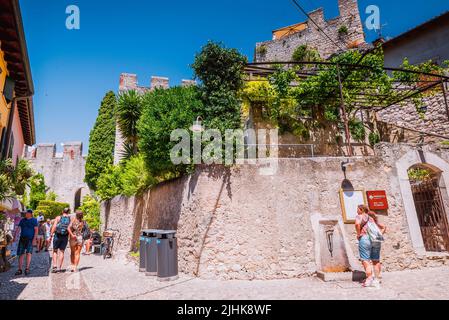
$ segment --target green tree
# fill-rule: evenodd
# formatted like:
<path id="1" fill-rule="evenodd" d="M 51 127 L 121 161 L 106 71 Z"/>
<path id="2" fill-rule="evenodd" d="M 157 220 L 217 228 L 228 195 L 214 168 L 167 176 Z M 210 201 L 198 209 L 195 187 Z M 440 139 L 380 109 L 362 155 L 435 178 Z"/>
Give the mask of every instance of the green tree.
<path id="1" fill-rule="evenodd" d="M 116 111 L 117 121 L 122 135 L 125 141 L 124 143 L 125 151 L 124 158 L 128 159 L 132 156 L 137 154 L 138 150 L 138 133 L 137 124 L 140 118 L 142 110 L 142 98 L 140 94 L 133 90 L 131 90 L 121 94 L 119 97 Z"/>
<path id="2" fill-rule="evenodd" d="M 143 154 L 146 165 L 151 175 L 160 181 L 177 177 L 186 172 L 188 167 L 185 165 L 177 165 L 173 164 L 170 158 L 170 151 L 178 142 L 171 141 L 170 137 L 173 130 L 178 129 L 184 129 L 188 130 L 197 116 L 202 113 L 203 105 L 199 97 L 199 91 L 197 87 L 193 86 L 187 87 L 176 87 L 165 90 L 159 89 L 144 95 L 143 100 L 143 109 L 142 116 L 138 124 L 139 132 L 139 150 Z"/>
<path id="3" fill-rule="evenodd" d="M 101 104 L 95 124 L 90 134 L 89 145 L 89 150 L 85 168 L 86 172 L 85 176 L 85 180 L 91 190 L 97 190 L 97 181 L 100 176 L 113 162 L 113 158 L 114 150 L 116 125 L 114 115 L 114 110 L 116 106 L 116 95 L 110 90 L 105 96 Z"/>
<path id="4" fill-rule="evenodd" d="M 81 207 L 78 209 L 81 210 L 84 214 L 84 218 L 88 225 L 91 230 L 99 230 L 101 222 L 100 219 L 100 204 L 95 198 L 90 195 L 86 195 L 83 199 L 83 203 Z"/>
<path id="5" fill-rule="evenodd" d="M 204 106 L 204 110 L 201 115 L 203 118 L 206 126 L 210 128 L 220 129 L 223 133 L 225 129 L 235 129 L 240 127 L 241 120 L 239 92 L 244 87 L 243 72 L 244 66 L 247 62 L 247 58 L 234 49 L 225 48 L 222 44 L 213 42 L 208 42 L 202 49 L 200 53 L 196 55 L 194 63 L 192 65 L 195 75 L 201 82 L 199 89 Z"/>
<path id="6" fill-rule="evenodd" d="M 120 165 L 118 166 L 109 165 L 109 166 L 100 176 L 97 182 L 97 188 L 96 193 L 99 198 L 103 201 L 111 199 L 116 196 L 122 194 L 123 190 L 121 182 L 121 172 L 122 168 Z"/>
<path id="7" fill-rule="evenodd" d="M 30 181 L 29 205 L 31 209 L 35 210 L 39 204 L 40 201 L 45 200 L 46 200 L 46 191 L 47 187 L 45 184 L 45 180 L 43 175 L 41 174 L 37 174 L 31 178 Z"/>
<path id="8" fill-rule="evenodd" d="M 156 182 L 149 173 L 146 167 L 143 155 L 139 155 L 131 158 L 130 160 L 123 163 L 123 169 L 120 178 L 123 190 L 122 194 L 126 196 L 131 196 L 140 194 L 146 190 L 150 186 Z"/>

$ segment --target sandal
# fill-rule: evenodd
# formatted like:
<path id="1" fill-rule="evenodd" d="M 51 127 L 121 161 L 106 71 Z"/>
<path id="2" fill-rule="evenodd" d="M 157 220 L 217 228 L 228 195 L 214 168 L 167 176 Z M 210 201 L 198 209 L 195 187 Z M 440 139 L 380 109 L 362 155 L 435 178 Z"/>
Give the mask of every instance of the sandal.
<path id="1" fill-rule="evenodd" d="M 30 269 L 25 269 L 25 274 L 26 276 L 30 274 Z"/>
<path id="2" fill-rule="evenodd" d="M 51 272 L 53 273 L 57 273 L 58 272 L 57 267 L 53 267 Z"/>
<path id="3" fill-rule="evenodd" d="M 21 273 L 23 273 L 21 269 L 19 269 L 15 274 L 15 276 L 19 276 L 23 274 Z"/>

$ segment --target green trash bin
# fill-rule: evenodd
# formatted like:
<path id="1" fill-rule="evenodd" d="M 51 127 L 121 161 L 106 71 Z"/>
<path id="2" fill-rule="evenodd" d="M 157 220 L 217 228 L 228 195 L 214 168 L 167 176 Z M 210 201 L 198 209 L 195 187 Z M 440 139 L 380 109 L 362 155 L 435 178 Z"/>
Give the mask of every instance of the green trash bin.
<path id="1" fill-rule="evenodd" d="M 172 230 L 165 230 L 163 231 L 159 231 L 157 235 L 157 279 L 160 281 L 172 281 L 178 279 L 178 267 L 177 246 L 176 231 Z"/>
<path id="2" fill-rule="evenodd" d="M 157 249 L 157 236 L 160 230 L 154 229 L 145 230 L 146 235 L 145 240 L 146 240 L 145 251 L 146 249 L 145 256 L 145 274 L 148 276 L 157 276 L 157 260 L 158 256 Z"/>

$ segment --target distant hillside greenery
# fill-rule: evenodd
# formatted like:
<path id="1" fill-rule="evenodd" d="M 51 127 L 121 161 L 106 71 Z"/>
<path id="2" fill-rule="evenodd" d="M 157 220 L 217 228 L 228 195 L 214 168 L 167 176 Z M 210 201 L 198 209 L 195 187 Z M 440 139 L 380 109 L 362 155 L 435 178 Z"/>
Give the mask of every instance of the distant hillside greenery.
<path id="1" fill-rule="evenodd" d="M 116 123 L 114 113 L 116 106 L 116 97 L 113 91 L 109 91 L 105 96 L 101 104 L 95 124 L 90 134 L 88 155 L 85 168 L 85 181 L 91 190 L 97 190 L 97 182 L 102 173 L 106 172 L 108 168 L 113 163 Z"/>

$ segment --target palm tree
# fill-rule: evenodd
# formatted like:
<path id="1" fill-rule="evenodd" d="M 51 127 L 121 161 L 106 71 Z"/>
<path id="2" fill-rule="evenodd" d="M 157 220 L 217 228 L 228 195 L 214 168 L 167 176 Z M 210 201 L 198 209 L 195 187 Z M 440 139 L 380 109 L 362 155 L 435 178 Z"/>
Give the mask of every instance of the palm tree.
<path id="1" fill-rule="evenodd" d="M 116 110 L 116 116 L 119 128 L 121 133 L 125 140 L 125 148 L 127 155 L 131 150 L 133 154 L 137 154 L 138 150 L 137 144 L 138 136 L 137 123 L 141 115 L 142 109 L 142 97 L 135 90 L 131 90 L 120 94 Z"/>

